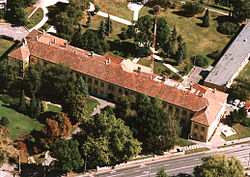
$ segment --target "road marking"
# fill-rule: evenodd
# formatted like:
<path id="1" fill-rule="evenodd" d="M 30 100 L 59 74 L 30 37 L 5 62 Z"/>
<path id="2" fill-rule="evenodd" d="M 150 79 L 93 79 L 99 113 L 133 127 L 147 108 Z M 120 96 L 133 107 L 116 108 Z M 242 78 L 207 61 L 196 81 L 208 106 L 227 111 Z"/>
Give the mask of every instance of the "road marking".
<path id="1" fill-rule="evenodd" d="M 109 176 L 111 177 L 123 175 L 125 173 L 120 173 L 118 174 Z"/>
<path id="2" fill-rule="evenodd" d="M 145 167 L 146 165 L 145 164 L 141 164 L 140 167 L 141 168 Z"/>
<path id="3" fill-rule="evenodd" d="M 189 168 L 187 167 L 192 167 L 197 166 L 202 164 L 201 163 L 197 164 L 186 166 L 176 168 L 172 169 L 165 170 L 168 171 L 172 171 L 182 169 Z"/>
<path id="4" fill-rule="evenodd" d="M 113 170 L 109 173 L 111 174 L 116 173 L 116 172 L 117 171 Z"/>
<path id="5" fill-rule="evenodd" d="M 147 174 L 136 176 L 134 177 L 140 177 L 152 175 L 156 175 L 156 172 L 154 173 Z"/>

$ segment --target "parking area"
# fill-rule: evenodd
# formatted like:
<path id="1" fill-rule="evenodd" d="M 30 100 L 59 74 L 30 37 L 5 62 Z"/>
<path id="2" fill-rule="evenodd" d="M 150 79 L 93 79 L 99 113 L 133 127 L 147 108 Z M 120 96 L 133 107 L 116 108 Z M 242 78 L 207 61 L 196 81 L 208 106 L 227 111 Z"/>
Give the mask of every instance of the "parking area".
<path id="1" fill-rule="evenodd" d="M 27 36 L 29 32 L 22 26 L 18 27 L 14 27 L 10 24 L 6 23 L 1 24 L 0 22 L 0 36 L 3 35 L 3 36 L 7 36 L 11 38 L 13 38 L 13 40 L 17 40 L 20 41 L 25 37 Z"/>
<path id="2" fill-rule="evenodd" d="M 205 69 L 197 66 L 194 66 L 194 67 L 190 72 L 189 74 L 183 82 L 184 84 L 188 85 L 195 84 L 197 83 L 202 84 L 203 81 L 208 74 L 212 69 L 214 67 L 210 66 L 209 67 Z"/>

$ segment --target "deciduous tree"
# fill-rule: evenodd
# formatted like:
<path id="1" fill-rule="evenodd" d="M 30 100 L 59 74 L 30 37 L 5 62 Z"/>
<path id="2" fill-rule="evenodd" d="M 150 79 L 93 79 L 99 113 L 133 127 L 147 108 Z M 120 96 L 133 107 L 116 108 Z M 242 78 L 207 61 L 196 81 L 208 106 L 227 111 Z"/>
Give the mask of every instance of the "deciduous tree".
<path id="1" fill-rule="evenodd" d="M 231 176 L 243 177 L 244 175 L 244 169 L 240 161 L 233 156 L 230 158 L 223 154 L 216 154 L 214 155 L 208 156 L 203 158 L 202 161 L 202 165 L 195 167 L 193 172 L 195 177 L 213 176 L 214 177 L 227 177 Z"/>
<path id="2" fill-rule="evenodd" d="M 162 167 L 163 168 L 159 168 L 157 173 L 156 176 L 157 177 L 168 177 L 167 172 L 166 174 L 166 169 Z"/>

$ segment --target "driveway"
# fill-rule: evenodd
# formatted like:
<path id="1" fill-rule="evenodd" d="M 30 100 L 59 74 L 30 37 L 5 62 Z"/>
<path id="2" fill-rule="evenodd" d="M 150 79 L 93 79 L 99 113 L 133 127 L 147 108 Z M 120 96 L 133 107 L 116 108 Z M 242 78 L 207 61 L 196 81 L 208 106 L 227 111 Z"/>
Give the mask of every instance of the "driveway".
<path id="1" fill-rule="evenodd" d="M 24 28 L 23 26 L 17 27 L 10 26 L 12 25 L 8 23 L 0 23 L 0 35 L 7 36 L 13 38 L 15 40 L 21 41 L 21 40 L 29 34 L 29 31 Z"/>

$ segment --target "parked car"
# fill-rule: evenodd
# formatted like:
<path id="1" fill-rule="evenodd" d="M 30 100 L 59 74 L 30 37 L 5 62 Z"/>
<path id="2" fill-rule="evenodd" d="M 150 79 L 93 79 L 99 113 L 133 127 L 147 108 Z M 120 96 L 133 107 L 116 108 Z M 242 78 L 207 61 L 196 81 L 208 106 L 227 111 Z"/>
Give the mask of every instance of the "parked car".
<path id="1" fill-rule="evenodd" d="M 240 100 L 239 99 L 235 99 L 233 103 L 234 106 L 237 106 L 240 102 Z"/>
<path id="2" fill-rule="evenodd" d="M 233 104 L 233 99 L 229 99 L 228 102 L 228 104 Z"/>
<path id="3" fill-rule="evenodd" d="M 250 111 L 249 107 L 250 109 L 250 104 L 246 104 L 245 107 L 246 110 L 249 111 Z"/>
<path id="4" fill-rule="evenodd" d="M 239 108 L 241 108 L 245 106 L 245 101 L 241 101 L 238 105 Z"/>

